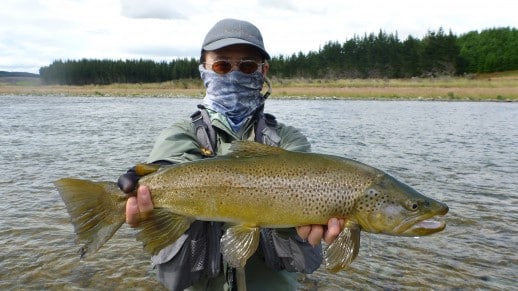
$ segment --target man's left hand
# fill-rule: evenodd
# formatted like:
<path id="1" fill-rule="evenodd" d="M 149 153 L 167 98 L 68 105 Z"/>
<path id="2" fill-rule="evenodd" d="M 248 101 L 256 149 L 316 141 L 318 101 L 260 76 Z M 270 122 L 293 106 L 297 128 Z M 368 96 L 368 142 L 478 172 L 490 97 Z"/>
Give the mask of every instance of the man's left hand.
<path id="1" fill-rule="evenodd" d="M 328 220 L 327 228 L 325 225 L 310 225 L 300 226 L 296 227 L 297 233 L 301 239 L 306 241 L 313 246 L 317 246 L 323 238 L 327 244 L 331 244 L 336 238 L 339 234 L 344 225 L 344 219 L 332 218 Z"/>

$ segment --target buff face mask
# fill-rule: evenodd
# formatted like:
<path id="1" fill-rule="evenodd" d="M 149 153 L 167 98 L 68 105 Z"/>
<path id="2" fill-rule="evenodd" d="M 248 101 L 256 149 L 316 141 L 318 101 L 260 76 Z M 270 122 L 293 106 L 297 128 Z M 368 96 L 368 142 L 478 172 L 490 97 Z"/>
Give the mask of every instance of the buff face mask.
<path id="1" fill-rule="evenodd" d="M 258 71 L 251 74 L 246 74 L 237 70 L 224 74 L 218 74 L 210 70 L 205 69 L 201 64 L 199 70 L 206 89 L 206 95 L 204 99 L 204 104 L 209 108 L 226 116 L 228 121 L 234 132 L 238 132 L 248 117 L 252 115 L 257 109 L 263 105 L 269 93 L 269 92 L 262 96 L 261 92 L 265 79 L 262 73 Z"/>

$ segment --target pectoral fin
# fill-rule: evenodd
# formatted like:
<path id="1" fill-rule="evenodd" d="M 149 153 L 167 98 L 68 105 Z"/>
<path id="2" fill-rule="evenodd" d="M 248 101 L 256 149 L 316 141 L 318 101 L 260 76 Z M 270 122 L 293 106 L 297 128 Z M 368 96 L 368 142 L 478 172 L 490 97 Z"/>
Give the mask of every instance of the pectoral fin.
<path id="1" fill-rule="evenodd" d="M 221 246 L 224 259 L 228 262 L 231 267 L 244 267 L 248 259 L 257 249 L 259 242 L 260 229 L 257 227 L 252 227 L 244 225 L 236 225 L 228 229 L 221 239 Z"/>
<path id="2" fill-rule="evenodd" d="M 175 214 L 166 209 L 160 208 L 155 208 L 148 218 L 140 223 L 138 227 L 140 230 L 137 236 L 138 240 L 143 242 L 143 246 L 146 251 L 153 255 L 157 254 L 162 249 L 176 241 L 179 237 L 187 231 L 193 221 L 191 218 Z"/>
<path id="3" fill-rule="evenodd" d="M 360 243 L 360 228 L 358 224 L 349 223 L 341 232 L 334 242 L 329 245 L 324 252 L 324 259 L 326 268 L 329 272 L 334 273 L 346 268 L 356 257 L 358 255 Z"/>

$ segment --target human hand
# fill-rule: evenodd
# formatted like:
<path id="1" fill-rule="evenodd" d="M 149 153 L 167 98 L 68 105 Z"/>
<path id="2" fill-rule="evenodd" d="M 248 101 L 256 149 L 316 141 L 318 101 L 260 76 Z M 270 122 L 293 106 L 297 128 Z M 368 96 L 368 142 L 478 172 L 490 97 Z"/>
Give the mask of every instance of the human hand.
<path id="1" fill-rule="evenodd" d="M 313 246 L 317 246 L 323 238 L 327 244 L 331 244 L 337 237 L 344 226 L 344 219 L 330 218 L 328 222 L 327 226 L 323 225 L 310 225 L 300 226 L 296 227 L 297 233 L 301 239 L 305 240 Z"/>
<path id="2" fill-rule="evenodd" d="M 154 207 L 151 198 L 151 193 L 148 187 L 142 185 L 138 187 L 136 196 L 132 196 L 127 199 L 126 206 L 126 223 L 133 227 L 137 227 L 140 221 L 145 220 Z"/>

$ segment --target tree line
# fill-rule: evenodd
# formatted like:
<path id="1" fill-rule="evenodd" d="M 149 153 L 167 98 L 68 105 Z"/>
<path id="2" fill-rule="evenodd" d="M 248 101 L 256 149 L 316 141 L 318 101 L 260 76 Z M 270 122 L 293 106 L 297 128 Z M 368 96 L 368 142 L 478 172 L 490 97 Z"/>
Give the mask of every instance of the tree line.
<path id="1" fill-rule="evenodd" d="M 494 72 L 518 69 L 518 30 L 512 27 L 487 29 L 480 32 L 474 31 L 458 36 L 454 35 L 451 31 L 447 33 L 441 28 L 436 31 L 429 31 L 421 40 L 410 35 L 404 40 L 400 40 L 397 34 L 387 33 L 381 30 L 376 34 L 372 33 L 354 37 L 344 42 L 332 41 L 326 43 L 316 51 L 294 53 L 289 56 L 281 55 L 272 57 L 270 75 L 281 78 L 396 78 L 462 75 L 472 73 Z M 88 59 L 63 61 L 59 60 L 45 67 L 40 68 L 40 77 L 45 84 L 65 84 L 69 85 L 161 82 L 173 80 L 199 78 L 198 60 L 193 57 L 169 61 L 157 62 L 149 60 L 92 60 Z"/>
<path id="2" fill-rule="evenodd" d="M 189 79 L 199 77 L 198 64 L 198 60 L 194 58 L 185 58 L 169 61 L 156 62 L 151 60 L 106 60 L 85 59 L 64 61 L 60 60 L 55 61 L 50 65 L 39 69 L 40 78 L 44 84 L 78 85 L 95 84 L 104 85 L 114 83 L 151 83 L 182 79 Z"/>

